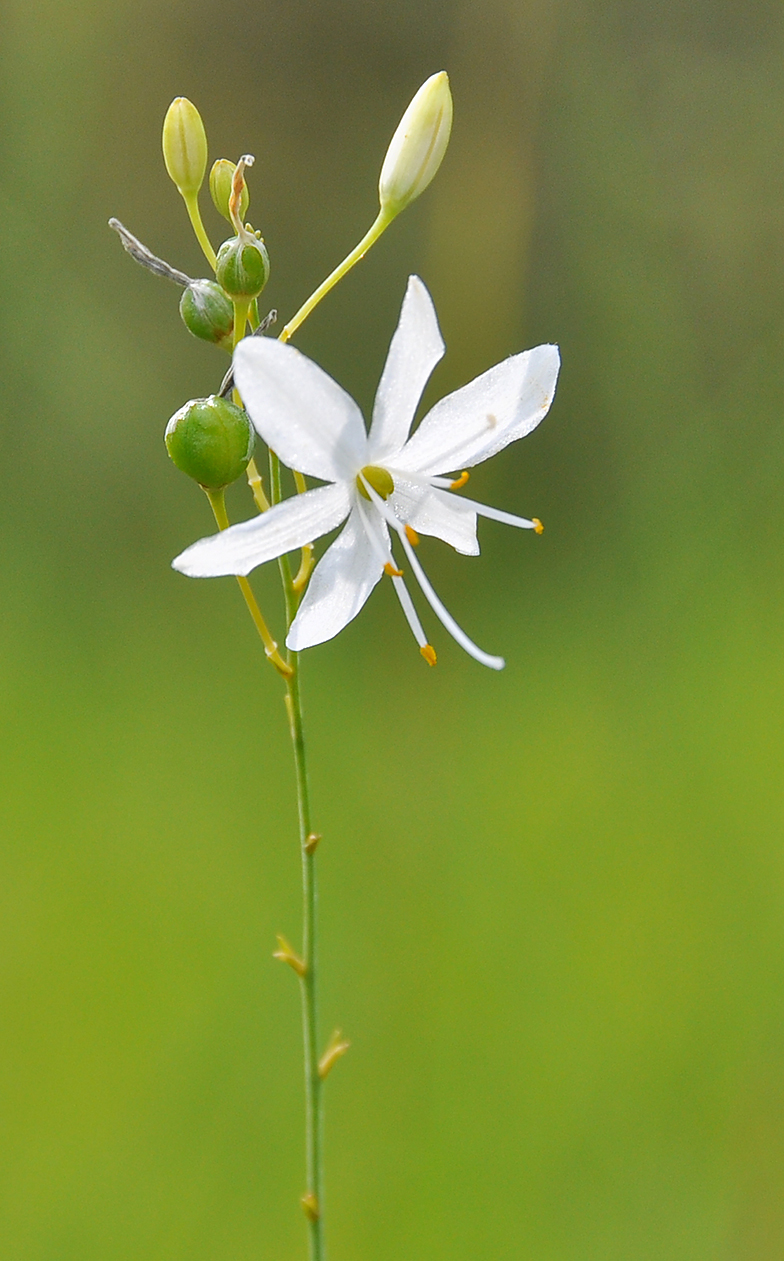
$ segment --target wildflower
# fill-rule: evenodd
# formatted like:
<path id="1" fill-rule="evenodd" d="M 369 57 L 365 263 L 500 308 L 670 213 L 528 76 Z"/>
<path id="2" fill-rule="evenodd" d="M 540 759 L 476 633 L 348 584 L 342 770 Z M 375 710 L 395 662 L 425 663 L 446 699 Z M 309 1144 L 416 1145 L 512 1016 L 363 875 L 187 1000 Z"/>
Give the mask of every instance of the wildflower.
<path id="1" fill-rule="evenodd" d="M 434 591 L 414 551 L 420 534 L 436 536 L 466 555 L 478 555 L 477 515 L 540 532 L 542 523 L 510 514 L 451 493 L 468 480 L 468 470 L 534 430 L 552 403 L 559 365 L 558 347 L 546 344 L 506 359 L 439 402 L 409 437 L 415 411 L 428 377 L 445 351 L 431 297 L 419 277 L 411 277 L 376 396 L 370 433 L 366 433 L 360 410 L 347 393 L 312 361 L 289 345 L 263 338 L 244 338 L 234 353 L 236 382 L 257 431 L 288 466 L 329 483 L 288 499 L 259 516 L 192 545 L 173 562 L 175 568 L 190 576 L 245 575 L 260 564 L 296 549 L 347 522 L 317 566 L 288 635 L 287 646 L 295 652 L 335 637 L 359 612 L 383 574 L 389 575 L 422 655 L 432 665 L 436 655 L 426 637 L 390 544 L 395 534 L 419 586 L 437 617 L 463 648 L 480 663 L 501 670 L 504 660 L 481 651 L 457 624 Z M 444 474 L 465 470 L 457 479 Z"/>

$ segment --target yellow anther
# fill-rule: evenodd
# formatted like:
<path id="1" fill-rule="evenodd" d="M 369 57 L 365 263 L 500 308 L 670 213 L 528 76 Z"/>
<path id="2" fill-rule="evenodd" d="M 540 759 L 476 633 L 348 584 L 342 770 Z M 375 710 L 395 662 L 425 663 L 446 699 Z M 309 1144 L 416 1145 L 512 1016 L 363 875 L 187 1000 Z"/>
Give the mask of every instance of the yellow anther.
<path id="1" fill-rule="evenodd" d="M 314 853 L 319 843 L 322 838 L 321 834 L 314 832 L 310 832 L 307 837 L 303 845 L 306 854 L 311 855 Z"/>
<path id="2" fill-rule="evenodd" d="M 425 644 L 420 649 L 420 653 L 431 667 L 436 665 L 437 656 L 435 651 L 431 644 Z"/>
<path id="3" fill-rule="evenodd" d="M 469 479 L 470 473 L 465 469 L 456 480 L 451 483 L 450 489 L 455 490 L 462 488 L 466 484 Z"/>
<path id="4" fill-rule="evenodd" d="M 311 1222 L 315 1222 L 319 1219 L 320 1211 L 318 1200 L 316 1196 L 313 1192 L 308 1192 L 303 1194 L 300 1201 L 303 1209 L 306 1215 Z"/>
<path id="5" fill-rule="evenodd" d="M 389 561 L 384 566 L 384 571 L 387 576 L 394 577 L 403 577 L 403 571 L 394 567 Z"/>
<path id="6" fill-rule="evenodd" d="M 281 935 L 277 935 L 278 950 L 272 953 L 274 958 L 287 963 L 302 979 L 306 974 L 307 968 L 303 959 L 297 955 L 286 939 Z"/>
<path id="7" fill-rule="evenodd" d="M 412 546 L 417 546 L 420 540 L 418 535 L 410 525 L 406 524 L 404 528 L 407 539 Z"/>
<path id="8" fill-rule="evenodd" d="M 544 527 L 542 522 L 537 517 L 532 519 L 534 529 L 537 534 L 540 535 L 544 532 Z"/>
<path id="9" fill-rule="evenodd" d="M 343 1038 L 340 1030 L 335 1030 L 325 1050 L 318 1063 L 318 1072 L 321 1079 L 325 1079 L 337 1060 L 343 1056 L 350 1047 L 350 1042 Z"/>

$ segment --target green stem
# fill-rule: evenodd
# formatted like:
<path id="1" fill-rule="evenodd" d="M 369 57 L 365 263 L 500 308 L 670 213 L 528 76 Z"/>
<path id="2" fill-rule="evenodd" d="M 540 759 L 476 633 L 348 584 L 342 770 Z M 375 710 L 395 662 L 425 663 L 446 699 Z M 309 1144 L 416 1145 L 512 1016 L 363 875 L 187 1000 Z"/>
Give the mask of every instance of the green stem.
<path id="1" fill-rule="evenodd" d="M 210 242 L 203 224 L 198 203 L 197 193 L 187 194 L 182 193 L 193 229 L 201 247 L 214 272 L 216 265 L 216 255 Z"/>
<path id="2" fill-rule="evenodd" d="M 387 210 L 382 209 L 370 229 L 358 244 L 321 284 L 307 300 L 281 332 L 279 340 L 287 342 L 294 333 L 323 298 L 364 255 L 380 236 L 395 216 Z"/>
<path id="3" fill-rule="evenodd" d="M 322 1078 L 319 1071 L 317 994 L 317 892 L 315 851 L 319 837 L 312 833 L 299 674 L 299 654 L 289 651 L 286 660 L 292 672 L 286 681 L 286 701 L 295 763 L 303 887 L 303 941 L 301 985 L 304 1051 L 306 1135 L 306 1191 L 302 1199 L 309 1227 L 310 1261 L 325 1261 L 324 1235 Z M 358 244 L 313 293 L 282 331 L 279 340 L 286 342 L 323 298 L 362 257 L 381 235 L 395 216 L 382 209 L 370 229 Z M 287 631 L 294 620 L 301 590 L 313 561 L 309 549 L 303 550 L 303 562 L 297 580 L 293 583 L 287 554 L 278 559 L 285 600 Z M 281 501 L 280 461 L 274 451 L 269 451 L 270 499 L 273 506 Z M 305 488 L 304 479 L 297 479 L 297 490 L 301 494 Z M 235 309 L 235 346 L 238 339 Z"/>
<path id="4" fill-rule="evenodd" d="M 300 687 L 298 653 L 290 653 L 287 660 L 293 672 L 287 680 L 287 703 L 296 774 L 302 871 L 303 905 L 303 931 L 302 954 L 305 970 L 301 983 L 304 1052 L 306 1143 L 306 1193 L 303 1202 L 308 1222 L 311 1261 L 324 1261 L 323 1207 L 323 1151 L 322 1080 L 319 1074 L 319 1060 L 317 1014 L 317 890 L 314 845 L 311 823 Z"/>
<path id="5" fill-rule="evenodd" d="M 322 1079 L 319 1073 L 317 1002 L 317 891 L 315 849 L 317 840 L 312 831 L 299 670 L 299 653 L 288 651 L 287 662 L 292 671 L 286 682 L 286 701 L 295 765 L 302 872 L 303 906 L 303 931 L 302 954 L 305 969 L 300 981 L 301 987 L 304 1048 L 306 1147 L 306 1191 L 302 1201 L 308 1222 L 310 1261 L 324 1261 L 323 1194 L 323 1148 Z M 293 587 L 288 555 L 278 559 L 285 599 L 287 631 L 297 612 L 298 594 Z M 281 501 L 280 461 L 274 452 L 269 452 L 271 501 L 273 505 Z"/>

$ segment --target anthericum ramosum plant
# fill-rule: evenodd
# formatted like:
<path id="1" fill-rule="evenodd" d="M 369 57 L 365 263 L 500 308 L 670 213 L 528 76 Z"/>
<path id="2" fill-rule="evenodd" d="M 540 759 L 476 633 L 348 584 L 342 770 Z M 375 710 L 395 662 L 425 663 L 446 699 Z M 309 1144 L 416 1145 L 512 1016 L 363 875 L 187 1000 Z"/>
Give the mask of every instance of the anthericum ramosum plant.
<path id="1" fill-rule="evenodd" d="M 393 135 L 380 171 L 378 213 L 368 232 L 293 315 L 276 341 L 264 336 L 276 313 L 259 320 L 258 301 L 269 276 L 269 254 L 260 233 L 244 221 L 250 203 L 245 175 L 254 158 L 218 159 L 211 168 L 208 187 L 216 210 L 232 224 L 233 235 L 215 251 L 202 222 L 199 199 L 208 163 L 207 134 L 195 105 L 176 97 L 163 120 L 163 150 L 166 167 L 182 198 L 213 276 L 193 279 L 155 255 L 115 219 L 109 222 L 134 260 L 183 289 L 179 310 L 190 333 L 234 355 L 214 395 L 186 402 L 169 421 L 164 438 L 173 463 L 204 490 L 219 532 L 192 545 L 174 561 L 175 568 L 190 576 L 235 575 L 269 661 L 282 677 L 296 772 L 303 893 L 302 944 L 298 951 L 280 934 L 274 957 L 288 964 L 299 979 L 302 995 L 305 1083 L 305 1186 L 301 1199 L 308 1230 L 310 1261 L 324 1261 L 323 1089 L 326 1077 L 349 1045 L 337 1029 L 324 1043 L 317 1020 L 316 852 L 321 839 L 311 817 L 300 689 L 301 651 L 335 636 L 358 614 L 379 580 L 388 575 L 424 661 L 435 666 L 436 651 L 425 631 L 405 576 L 408 569 L 435 618 L 476 661 L 499 671 L 505 662 L 478 647 L 449 613 L 428 579 L 416 553 L 420 535 L 434 535 L 467 556 L 478 553 L 477 520 L 483 516 L 541 534 L 541 522 L 479 503 L 460 494 L 472 468 L 532 431 L 546 415 L 553 398 L 559 367 L 558 347 L 547 344 L 512 356 L 438 402 L 411 433 L 415 412 L 425 384 L 445 350 L 432 301 L 423 281 L 412 275 L 377 391 L 369 431 L 354 400 L 320 368 L 287 342 L 328 292 L 357 263 L 403 209 L 427 188 L 443 160 L 452 126 L 452 99 L 447 74 L 433 74 L 416 93 Z M 248 573 L 270 559 L 278 561 L 285 609 L 285 653 L 281 652 L 250 585 Z M 245 476 L 258 512 L 247 521 L 230 525 L 224 497 L 226 486 Z M 267 447 L 269 481 L 267 490 L 252 455 L 257 435 Z M 342 524 L 342 529 L 314 568 L 313 542 Z M 281 461 L 291 469 L 295 493 L 284 498 Z M 288 556 L 301 548 L 298 572 L 292 575 Z M 308 476 L 325 484 L 309 490 Z"/>

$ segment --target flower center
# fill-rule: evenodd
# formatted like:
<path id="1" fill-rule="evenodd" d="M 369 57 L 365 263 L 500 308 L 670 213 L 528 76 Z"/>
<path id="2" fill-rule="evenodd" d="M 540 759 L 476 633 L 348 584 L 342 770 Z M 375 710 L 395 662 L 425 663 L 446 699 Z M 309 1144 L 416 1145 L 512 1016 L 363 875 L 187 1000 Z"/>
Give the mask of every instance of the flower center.
<path id="1" fill-rule="evenodd" d="M 363 478 L 382 499 L 386 500 L 394 490 L 394 483 L 391 475 L 385 468 L 377 466 L 365 466 L 355 480 L 360 493 L 369 501 L 370 496 L 363 482 Z"/>

